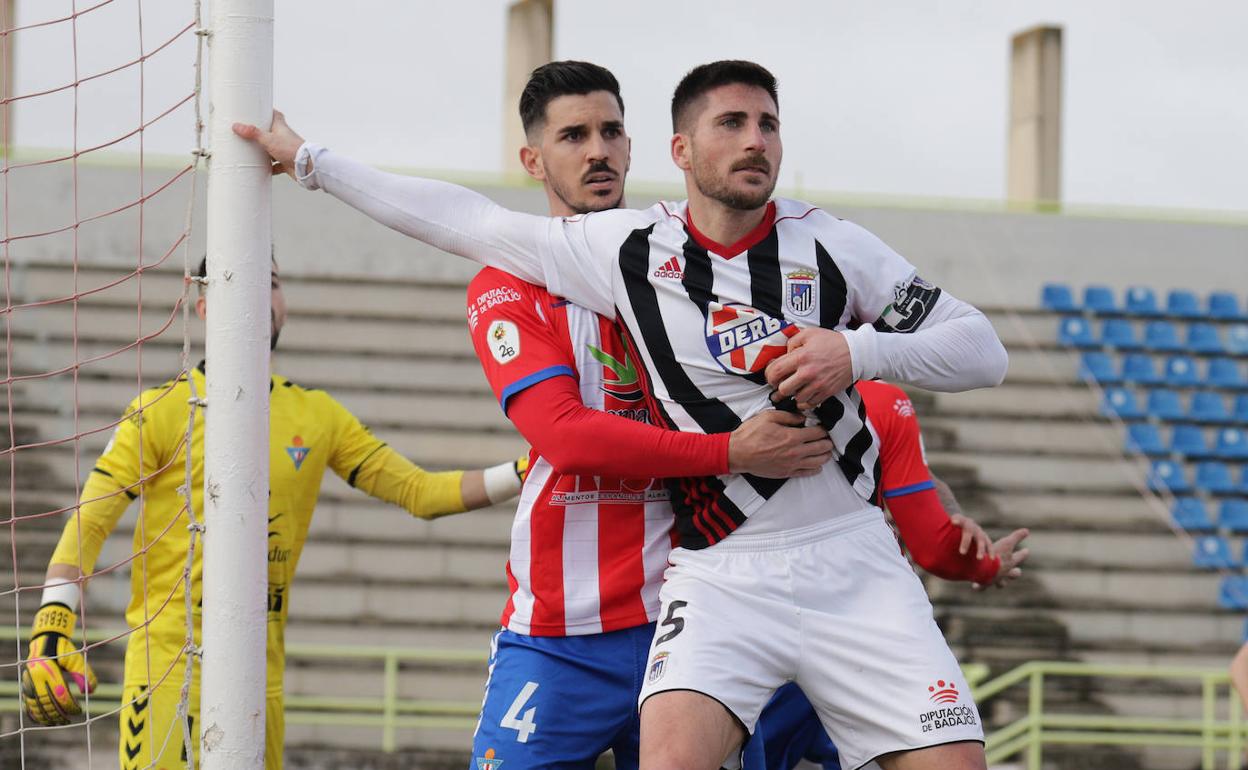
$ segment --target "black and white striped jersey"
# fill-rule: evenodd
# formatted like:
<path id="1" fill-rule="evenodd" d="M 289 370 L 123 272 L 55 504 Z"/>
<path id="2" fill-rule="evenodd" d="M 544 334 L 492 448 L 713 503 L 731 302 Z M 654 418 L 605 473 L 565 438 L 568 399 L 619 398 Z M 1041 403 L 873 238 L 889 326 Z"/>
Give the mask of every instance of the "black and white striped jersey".
<path id="1" fill-rule="evenodd" d="M 769 204 L 759 226 L 735 245 L 718 245 L 698 232 L 685 203 L 661 203 L 644 210 L 616 210 L 560 219 L 511 212 L 470 190 L 452 184 L 385 173 L 306 143 L 295 158 L 299 181 L 307 188 L 323 189 L 384 224 L 443 249 L 504 270 L 607 317 L 618 316 L 647 372 L 653 395 L 652 411 L 670 426 L 684 431 L 725 432 L 772 405 L 763 370 L 769 361 L 785 352 L 788 338 L 808 326 L 847 331 L 856 377 L 882 376 L 935 389 L 959 390 L 996 384 L 1005 375 L 1005 352 L 984 315 L 917 277 L 914 267 L 871 233 L 805 203 L 780 198 Z M 878 477 L 878 441 L 853 388 L 824 402 L 817 417 L 828 428 L 838 456 L 817 475 L 784 481 L 735 474 L 678 482 L 673 495 L 682 547 L 706 547 L 738 529 L 761 534 L 797 529 L 868 508 Z"/>

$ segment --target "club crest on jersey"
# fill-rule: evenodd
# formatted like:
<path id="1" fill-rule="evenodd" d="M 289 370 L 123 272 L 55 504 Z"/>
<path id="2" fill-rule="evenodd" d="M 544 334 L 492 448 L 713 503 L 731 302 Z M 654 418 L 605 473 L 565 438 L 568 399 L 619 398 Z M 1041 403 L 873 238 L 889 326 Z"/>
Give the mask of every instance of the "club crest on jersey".
<path id="1" fill-rule="evenodd" d="M 662 678 L 666 670 L 667 661 L 669 656 L 669 652 L 661 652 L 656 653 L 649 666 L 647 678 L 651 684 Z"/>
<path id="2" fill-rule="evenodd" d="M 817 274 L 807 270 L 798 270 L 787 274 L 784 280 L 784 293 L 786 309 L 793 314 L 800 316 L 807 316 L 813 311 L 817 294 Z"/>
<path id="3" fill-rule="evenodd" d="M 628 351 L 624 350 L 622 363 L 610 354 L 592 345 L 586 345 L 590 355 L 603 366 L 604 370 L 601 390 L 618 400 L 632 402 L 641 401 L 643 397 L 637 369 L 629 357 Z"/>
<path id="4" fill-rule="evenodd" d="M 496 770 L 503 764 L 503 760 L 495 758 L 495 750 L 491 748 L 486 751 L 484 756 L 475 758 L 476 763 L 478 770 Z"/>
<path id="5" fill-rule="evenodd" d="M 286 447 L 286 451 L 293 463 L 296 471 L 300 470 L 302 464 L 310 451 L 310 447 L 304 447 L 302 437 L 297 435 L 292 438 L 292 446 Z"/>
<path id="6" fill-rule="evenodd" d="M 752 307 L 736 304 L 723 305 L 713 302 L 708 305 L 706 328 L 706 341 L 711 354 L 727 372 L 747 376 L 762 371 L 768 363 L 786 352 L 788 339 L 800 330 L 788 321 L 774 318 Z"/>

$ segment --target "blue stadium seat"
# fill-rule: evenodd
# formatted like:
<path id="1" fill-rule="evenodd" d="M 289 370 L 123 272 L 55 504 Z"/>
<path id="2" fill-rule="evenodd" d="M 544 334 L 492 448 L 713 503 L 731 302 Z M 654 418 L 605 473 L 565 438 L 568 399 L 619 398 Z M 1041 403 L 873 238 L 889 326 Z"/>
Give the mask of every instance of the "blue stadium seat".
<path id="1" fill-rule="evenodd" d="M 1244 377 L 1242 366 L 1236 360 L 1228 358 L 1214 358 L 1209 360 L 1204 383 L 1212 387 L 1228 389 L 1248 389 L 1248 378 Z"/>
<path id="2" fill-rule="evenodd" d="M 1193 565 L 1201 569 L 1230 569 L 1237 566 L 1228 541 L 1224 538 L 1216 535 L 1210 535 L 1194 538 Z"/>
<path id="3" fill-rule="evenodd" d="M 1177 327 L 1172 322 L 1159 320 L 1148 322 L 1145 326 L 1143 346 L 1147 349 L 1158 352 L 1180 352 L 1184 349 L 1179 337 Z"/>
<path id="4" fill-rule="evenodd" d="M 1242 465 L 1240 468 L 1240 480 L 1237 489 L 1238 494 L 1248 496 L 1248 465 Z"/>
<path id="5" fill-rule="evenodd" d="M 1204 430 L 1199 426 L 1187 424 L 1174 425 L 1171 437 L 1170 451 L 1192 458 L 1203 458 L 1211 456 L 1204 434 Z"/>
<path id="6" fill-rule="evenodd" d="M 1218 605 L 1224 609 L 1235 610 L 1248 609 L 1248 577 L 1237 575 L 1231 575 L 1223 578 L 1219 586 Z"/>
<path id="7" fill-rule="evenodd" d="M 1208 493 L 1216 495 L 1225 494 L 1230 494 L 1236 491 L 1236 485 L 1232 477 L 1230 467 L 1223 463 L 1212 461 L 1205 461 L 1196 464 L 1195 481 L 1195 487 Z"/>
<path id="8" fill-rule="evenodd" d="M 1223 354 L 1225 350 L 1217 328 L 1212 324 L 1205 322 L 1194 322 L 1187 327 L 1187 349 L 1192 352 L 1208 354 Z"/>
<path id="9" fill-rule="evenodd" d="M 1248 532 L 1248 500 L 1233 498 L 1221 500 L 1218 516 L 1218 526 L 1235 533 L 1243 533 Z"/>
<path id="10" fill-rule="evenodd" d="M 1148 487 L 1154 491 L 1169 491 L 1175 494 L 1181 494 L 1191 491 L 1191 487 L 1185 475 L 1182 465 L 1171 460 L 1156 460 L 1151 465 L 1148 477 Z"/>
<path id="11" fill-rule="evenodd" d="M 1166 307 L 1166 315 L 1182 318 L 1200 318 L 1204 315 L 1195 294 L 1185 290 L 1172 290 L 1168 293 Z"/>
<path id="12" fill-rule="evenodd" d="M 1109 287 L 1100 285 L 1093 285 L 1085 288 L 1083 299 L 1083 306 L 1085 310 L 1098 314 L 1114 314 L 1118 312 L 1113 292 Z"/>
<path id="13" fill-rule="evenodd" d="M 1172 509 L 1172 515 L 1175 525 L 1187 531 L 1209 531 L 1215 528 L 1214 524 L 1209 515 L 1202 500 L 1195 497 L 1176 497 Z"/>
<path id="14" fill-rule="evenodd" d="M 1248 460 L 1248 432 L 1238 428 L 1225 427 L 1218 430 L 1214 450 L 1216 455 L 1220 458 L 1228 460 Z"/>
<path id="15" fill-rule="evenodd" d="M 1197 391 L 1192 394 L 1189 416 L 1195 422 L 1221 423 L 1231 422 L 1231 418 L 1222 395 L 1215 392 Z"/>
<path id="16" fill-rule="evenodd" d="M 1058 340 L 1061 345 L 1069 347 L 1088 348 L 1096 348 L 1101 345 L 1094 337 L 1089 323 L 1083 318 L 1076 316 L 1067 316 L 1060 321 L 1058 331 Z"/>
<path id="17" fill-rule="evenodd" d="M 1122 367 L 1122 379 L 1127 382 L 1143 385 L 1157 385 L 1163 382 L 1161 375 L 1155 369 L 1153 359 L 1151 355 L 1139 353 L 1131 353 L 1124 357 Z"/>
<path id="18" fill-rule="evenodd" d="M 1077 312 L 1079 308 L 1075 303 L 1072 290 L 1068 285 L 1062 284 L 1050 283 L 1044 285 L 1042 289 L 1041 305 L 1045 309 L 1057 312 Z"/>
<path id="19" fill-rule="evenodd" d="M 1244 320 L 1248 318 L 1241 309 L 1236 295 L 1230 292 L 1212 292 L 1208 298 L 1208 313 L 1211 318 L 1222 320 Z"/>
<path id="20" fill-rule="evenodd" d="M 1242 424 L 1248 424 L 1248 395 L 1240 395 L 1235 397 L 1234 410 L 1232 417 L 1233 421 Z"/>
<path id="21" fill-rule="evenodd" d="M 1111 318 L 1103 321 L 1101 333 L 1101 344 L 1119 350 L 1136 350 L 1142 347 L 1136 336 L 1134 324 L 1127 319 Z"/>
<path id="22" fill-rule="evenodd" d="M 1196 386 L 1201 380 L 1199 375 L 1195 360 L 1190 357 L 1182 355 L 1177 355 L 1166 359 L 1164 381 L 1166 385 L 1179 388 Z"/>
<path id="23" fill-rule="evenodd" d="M 1122 382 L 1122 377 L 1118 374 L 1112 358 L 1107 354 L 1099 352 L 1085 352 L 1080 358 L 1080 365 L 1078 375 L 1081 380 L 1095 382 L 1103 384 L 1114 384 Z"/>
<path id="24" fill-rule="evenodd" d="M 1243 356 L 1248 355 L 1248 325 L 1242 324 L 1237 324 L 1227 328 L 1226 343 L 1226 349 L 1229 354 L 1234 355 Z"/>
<path id="25" fill-rule="evenodd" d="M 1105 390 L 1101 408 L 1101 415 L 1109 417 L 1117 417 L 1124 420 L 1138 419 L 1144 416 L 1144 412 L 1140 408 L 1132 391 L 1118 387 L 1112 387 Z"/>
<path id="26" fill-rule="evenodd" d="M 1163 441 L 1157 426 L 1146 422 L 1128 424 L 1124 440 L 1124 447 L 1127 452 L 1135 452 L 1152 456 L 1163 456 L 1169 453 Z"/>
<path id="27" fill-rule="evenodd" d="M 1152 288 L 1136 286 L 1128 288 L 1125 299 L 1125 311 L 1129 314 L 1150 317 L 1163 315 L 1158 305 L 1156 295 Z"/>
<path id="28" fill-rule="evenodd" d="M 1165 421 L 1183 420 L 1185 413 L 1178 393 L 1172 390 L 1156 389 L 1149 392 L 1146 408 L 1147 415 Z"/>

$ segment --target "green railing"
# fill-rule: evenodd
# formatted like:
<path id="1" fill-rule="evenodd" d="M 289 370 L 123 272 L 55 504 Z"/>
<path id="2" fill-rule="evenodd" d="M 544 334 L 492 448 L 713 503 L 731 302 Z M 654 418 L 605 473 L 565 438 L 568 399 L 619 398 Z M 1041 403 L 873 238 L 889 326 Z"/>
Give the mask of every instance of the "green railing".
<path id="1" fill-rule="evenodd" d="M 1222 669 L 1110 665 L 1032 661 L 989 681 L 987 666 L 972 663 L 963 667 L 975 701 L 983 708 L 992 699 L 1017 686 L 1027 687 L 1027 707 L 1024 716 L 986 735 L 986 754 L 990 764 L 1022 755 L 1028 770 L 1040 770 L 1045 745 L 1116 745 L 1136 747 L 1183 747 L 1201 750 L 1201 770 L 1215 770 L 1219 751 L 1227 752 L 1226 768 L 1241 770 L 1244 750 L 1248 747 L 1240 702 L 1229 686 L 1229 675 Z M 407 728 L 472 729 L 480 709 L 480 701 L 439 701 L 399 696 L 399 677 L 403 666 L 486 664 L 485 639 L 480 650 L 419 649 L 402 647 L 290 644 L 287 648 L 287 666 L 326 661 L 357 661 L 361 666 L 381 664 L 381 696 L 287 695 L 284 702 L 288 724 L 376 727 L 381 729 L 383 751 L 395 751 L 397 730 Z M 1202 706 L 1199 718 L 1165 718 L 1055 713 L 1046 709 L 1045 686 L 1058 678 L 1108 678 L 1199 682 Z M 92 698 L 94 712 L 117 708 L 121 697 L 121 686 L 102 684 Z M 6 674 L 0 684 L 0 713 L 18 710 L 18 684 Z M 19 639 L 14 628 L 0 629 L 0 642 Z M 91 632 L 87 639 L 97 641 L 116 636 L 116 632 Z M 1224 718 L 1219 716 L 1219 699 L 1225 699 Z"/>
<path id="2" fill-rule="evenodd" d="M 1229 684 L 1229 675 L 1225 669 L 1090 664 L 1053 662 L 1031 662 L 973 688 L 973 694 L 982 711 L 986 702 L 1018 684 L 1027 686 L 1027 709 L 1023 717 L 986 735 L 986 755 L 990 764 L 1023 754 L 1027 770 L 1041 770 L 1045 745 L 1081 745 L 1191 748 L 1201 750 L 1201 770 L 1215 770 L 1219 750 L 1226 750 L 1226 768 L 1241 770 L 1246 743 L 1242 709 L 1239 699 Z M 1161 681 L 1186 681 L 1200 684 L 1201 713 L 1199 718 L 1166 718 L 1054 713 L 1045 709 L 1045 686 L 1056 678 L 1110 678 Z M 1219 718 L 1218 700 L 1224 696 L 1218 690 L 1226 688 L 1225 718 Z"/>

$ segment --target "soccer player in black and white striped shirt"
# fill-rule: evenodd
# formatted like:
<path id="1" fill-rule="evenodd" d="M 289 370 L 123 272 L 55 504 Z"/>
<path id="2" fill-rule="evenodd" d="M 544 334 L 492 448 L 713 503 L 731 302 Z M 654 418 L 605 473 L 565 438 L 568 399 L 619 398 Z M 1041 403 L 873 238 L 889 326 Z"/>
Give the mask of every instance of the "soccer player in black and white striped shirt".
<path id="1" fill-rule="evenodd" d="M 984 763 L 978 714 L 921 586 L 898 551 L 874 499 L 878 458 L 877 439 L 851 383 L 879 376 L 936 390 L 962 390 L 999 384 L 1006 370 L 1006 354 L 985 316 L 922 279 L 911 264 L 866 230 L 804 203 L 771 197 L 782 155 L 776 82 L 764 68 L 748 62 L 729 61 L 700 66 L 684 77 L 673 98 L 672 158 L 685 173 L 688 201 L 556 219 L 514 213 L 456 185 L 383 173 L 303 141 L 277 115 L 271 132 L 238 125 L 239 135 L 259 141 L 278 163 L 309 189 L 323 189 L 388 226 L 451 252 L 503 269 L 601 314 L 620 318 L 652 382 L 655 413 L 680 431 L 723 432 L 785 397 L 828 429 L 839 456 L 818 475 L 784 481 L 732 474 L 682 482 L 674 495 L 681 538 L 662 592 L 663 607 L 642 695 L 642 767 L 715 768 L 737 747 L 776 686 L 796 680 L 811 700 L 850 768 L 875 760 L 888 768 L 982 768 Z"/>

